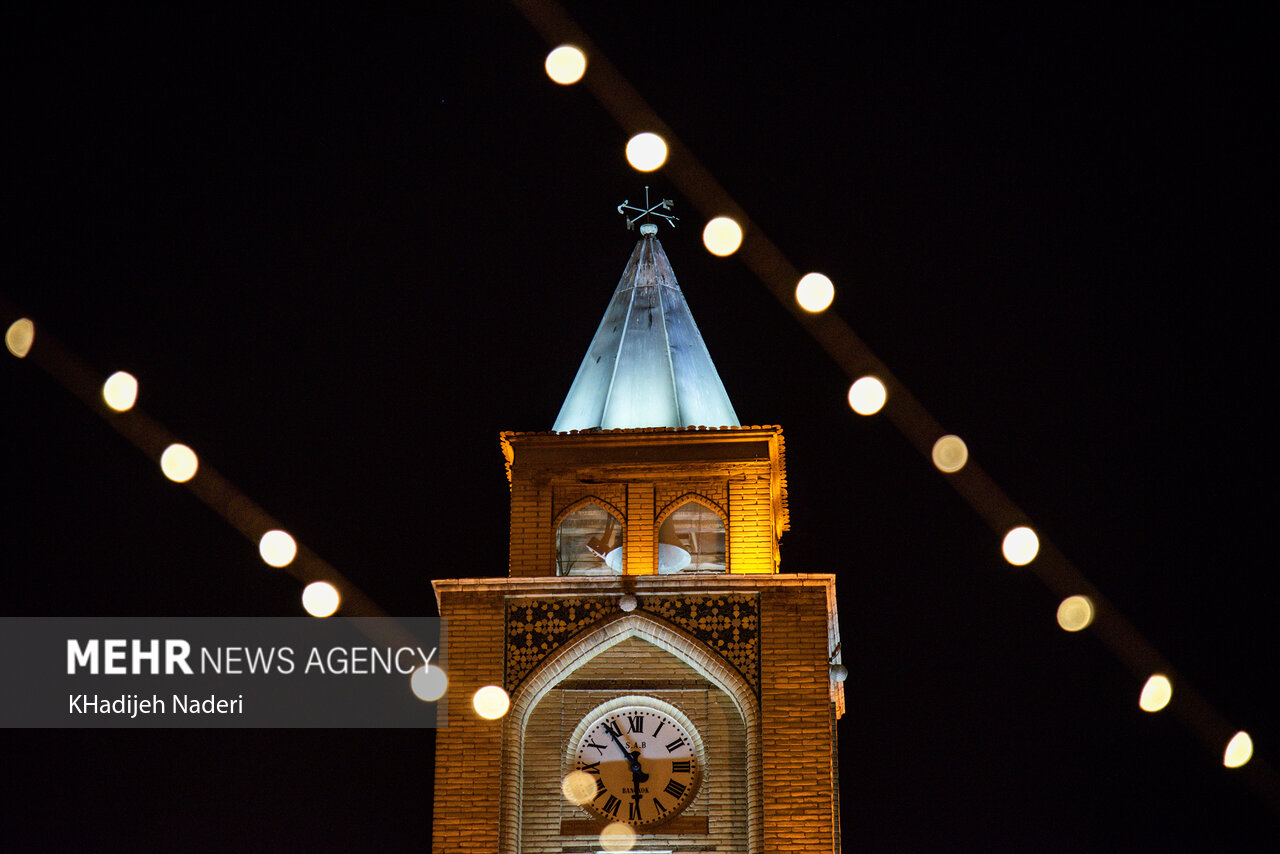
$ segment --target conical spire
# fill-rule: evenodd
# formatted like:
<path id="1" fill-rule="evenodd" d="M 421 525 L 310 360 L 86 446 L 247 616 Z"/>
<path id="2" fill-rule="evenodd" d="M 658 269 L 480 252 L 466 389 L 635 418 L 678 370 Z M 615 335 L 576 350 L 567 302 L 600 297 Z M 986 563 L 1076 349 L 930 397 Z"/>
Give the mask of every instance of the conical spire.
<path id="1" fill-rule="evenodd" d="M 638 241 L 552 429 L 556 431 L 650 427 L 739 426 L 739 421 L 695 323 L 666 256 L 656 236 L 656 226 L 644 224 Z"/>

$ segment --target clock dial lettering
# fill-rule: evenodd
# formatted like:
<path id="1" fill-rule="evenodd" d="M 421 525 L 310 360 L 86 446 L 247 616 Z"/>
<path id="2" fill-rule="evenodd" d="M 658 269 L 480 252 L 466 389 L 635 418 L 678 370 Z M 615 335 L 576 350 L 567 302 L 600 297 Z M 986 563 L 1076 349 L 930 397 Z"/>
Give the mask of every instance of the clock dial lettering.
<path id="1" fill-rule="evenodd" d="M 686 790 L 687 786 L 674 780 L 670 780 L 664 790 L 665 792 L 677 799 L 681 798 Z"/>
<path id="2" fill-rule="evenodd" d="M 606 730 L 611 731 L 613 735 L 619 737 L 623 735 L 619 724 L 615 721 L 609 721 L 604 724 Z"/>
<path id="3" fill-rule="evenodd" d="M 668 753 L 674 752 L 677 749 L 685 744 L 684 738 L 680 737 L 668 743 L 666 747 Z"/>
<path id="4" fill-rule="evenodd" d="M 617 817 L 621 805 L 621 801 L 611 793 L 602 809 L 602 811 L 615 818 Z"/>
<path id="5" fill-rule="evenodd" d="M 634 714 L 627 717 L 630 733 L 639 733 L 643 734 L 643 730 L 644 714 Z"/>
<path id="6" fill-rule="evenodd" d="M 598 744 L 593 741 L 588 741 L 585 746 L 593 748 L 597 751 L 599 755 L 603 755 L 607 746 Z"/>
<path id="7" fill-rule="evenodd" d="M 653 733 L 655 737 L 662 729 L 667 722 L 660 720 L 658 724 Z"/>
<path id="8" fill-rule="evenodd" d="M 664 814 L 667 812 L 667 808 L 655 797 L 652 799 L 655 807 L 659 814 Z"/>
<path id="9" fill-rule="evenodd" d="M 628 804 L 628 821 L 644 821 L 643 817 L 641 813 L 641 803 L 637 800 Z"/>
<path id="10" fill-rule="evenodd" d="M 691 760 L 677 760 L 672 763 L 672 771 L 675 773 L 691 773 Z"/>
<path id="11" fill-rule="evenodd" d="M 600 762 L 599 761 L 592 763 L 581 763 L 579 770 L 598 776 L 600 775 Z"/>

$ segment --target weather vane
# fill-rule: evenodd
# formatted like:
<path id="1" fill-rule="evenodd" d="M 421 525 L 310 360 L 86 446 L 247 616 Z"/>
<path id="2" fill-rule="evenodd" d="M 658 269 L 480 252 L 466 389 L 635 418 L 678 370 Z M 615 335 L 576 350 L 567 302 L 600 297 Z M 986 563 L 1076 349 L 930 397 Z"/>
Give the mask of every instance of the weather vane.
<path id="1" fill-rule="evenodd" d="M 626 216 L 628 211 L 635 212 L 635 216 L 626 218 L 627 229 L 632 230 L 637 222 L 651 215 L 665 220 L 673 229 L 678 218 L 671 215 L 659 212 L 659 209 L 670 210 L 673 204 L 672 200 L 664 199 L 658 203 L 650 206 L 649 197 L 649 187 L 645 185 L 645 210 L 631 205 L 627 199 L 617 208 L 618 213 Z"/>

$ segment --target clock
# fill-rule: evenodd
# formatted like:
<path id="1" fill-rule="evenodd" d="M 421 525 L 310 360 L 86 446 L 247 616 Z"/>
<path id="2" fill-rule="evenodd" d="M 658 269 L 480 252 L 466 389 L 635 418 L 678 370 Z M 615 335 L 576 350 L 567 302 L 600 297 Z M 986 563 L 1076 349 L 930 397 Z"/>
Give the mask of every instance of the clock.
<path id="1" fill-rule="evenodd" d="M 611 822 L 622 822 L 638 829 L 656 826 L 680 814 L 693 801 L 702 779 L 701 739 L 686 716 L 672 705 L 654 699 L 627 697 L 624 705 L 606 704 L 606 710 L 590 713 L 578 727 L 569 745 L 569 763 L 575 772 L 589 774 L 596 786 L 580 806 L 594 815 Z"/>

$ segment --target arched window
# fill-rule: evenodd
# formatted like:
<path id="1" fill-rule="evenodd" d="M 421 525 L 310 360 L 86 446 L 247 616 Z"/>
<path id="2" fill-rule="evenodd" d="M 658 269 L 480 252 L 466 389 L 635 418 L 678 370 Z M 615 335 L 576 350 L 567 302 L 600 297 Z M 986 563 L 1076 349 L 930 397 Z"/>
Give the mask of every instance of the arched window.
<path id="1" fill-rule="evenodd" d="M 596 503 L 587 503 L 565 516 L 556 532 L 557 575 L 606 575 L 622 573 L 623 568 L 623 525 L 612 513 Z"/>
<path id="2" fill-rule="evenodd" d="M 725 529 L 720 515 L 699 501 L 690 500 L 681 505 L 666 517 L 659 529 L 659 573 L 664 574 L 679 572 L 725 572 L 727 568 Z"/>

